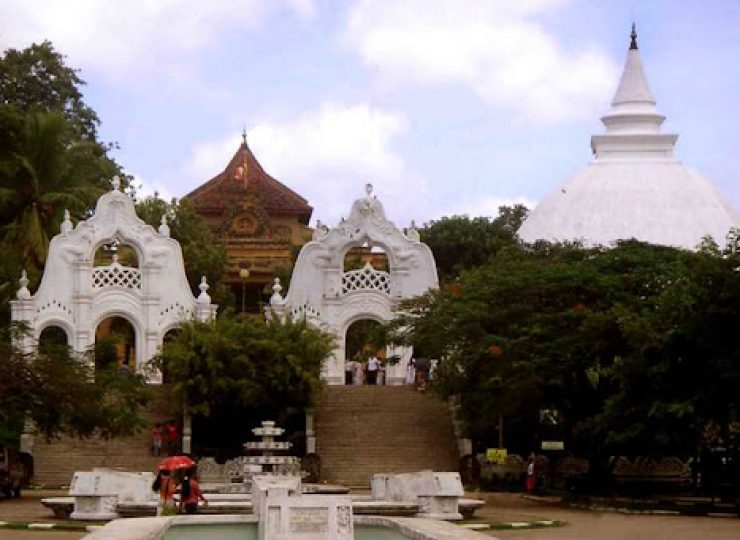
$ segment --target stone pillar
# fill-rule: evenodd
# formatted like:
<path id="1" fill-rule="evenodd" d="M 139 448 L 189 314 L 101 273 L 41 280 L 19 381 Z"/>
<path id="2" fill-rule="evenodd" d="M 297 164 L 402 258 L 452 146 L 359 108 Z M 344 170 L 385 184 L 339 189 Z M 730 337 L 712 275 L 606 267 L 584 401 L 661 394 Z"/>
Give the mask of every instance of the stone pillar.
<path id="1" fill-rule="evenodd" d="M 20 452 L 30 454 L 28 455 L 33 455 L 33 450 L 35 443 L 35 437 L 36 431 L 34 423 L 30 416 L 30 411 L 27 411 L 23 431 L 20 437 Z"/>
<path id="2" fill-rule="evenodd" d="M 10 302 L 11 306 L 11 320 L 15 322 L 24 322 L 28 324 L 30 332 L 21 336 L 18 338 L 14 337 L 15 344 L 23 353 L 31 353 L 35 345 L 32 334 L 34 334 L 36 330 L 33 325 L 33 321 L 35 313 L 35 302 L 27 286 L 29 282 L 25 269 L 24 269 L 18 282 L 20 287 L 16 295 L 17 299 Z"/>
<path id="3" fill-rule="evenodd" d="M 182 454 L 192 454 L 192 416 L 188 413 L 184 411 L 183 416 L 182 443 Z"/>
<path id="4" fill-rule="evenodd" d="M 211 303 L 211 297 L 207 294 L 207 290 L 211 287 L 207 283 L 206 276 L 202 276 L 199 288 L 201 292 L 197 298 L 195 316 L 197 321 L 206 322 L 213 320 L 216 314 L 217 305 Z"/>
<path id="5" fill-rule="evenodd" d="M 316 453 L 316 438 L 314 428 L 314 409 L 306 409 L 305 417 L 306 421 L 306 426 L 305 430 L 306 436 L 306 454 L 312 454 Z"/>

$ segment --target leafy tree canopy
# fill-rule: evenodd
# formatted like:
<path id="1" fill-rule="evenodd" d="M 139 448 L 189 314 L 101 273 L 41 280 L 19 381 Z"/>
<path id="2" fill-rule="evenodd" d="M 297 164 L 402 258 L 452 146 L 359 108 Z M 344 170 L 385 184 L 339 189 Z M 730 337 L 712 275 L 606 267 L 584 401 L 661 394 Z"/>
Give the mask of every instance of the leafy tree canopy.
<path id="1" fill-rule="evenodd" d="M 507 445 L 523 453 L 533 450 L 538 429 L 538 411 L 545 407 L 563 411 L 567 448 L 591 456 L 619 453 L 689 453 L 700 442 L 703 426 L 711 419 L 726 425 L 740 415 L 740 376 L 735 368 L 740 356 L 732 331 L 740 325 L 740 257 L 711 250 L 691 252 L 633 242 L 624 242 L 611 249 L 586 249 L 576 245 L 538 245 L 506 248 L 481 267 L 463 273 L 458 281 L 406 304 L 407 313 L 396 322 L 402 340 L 413 342 L 443 360 L 435 375 L 438 390 L 445 395 L 460 394 L 470 433 L 477 438 L 492 440 L 499 412 L 508 418 Z"/>
<path id="2" fill-rule="evenodd" d="M 493 219 L 486 217 L 471 218 L 466 215 L 446 217 L 428 223 L 419 229 L 421 240 L 431 248 L 438 268 L 440 279 L 443 283 L 454 279 L 463 271 L 481 265 L 504 248 L 517 243 L 516 232 L 529 211 L 523 205 L 516 205 L 512 207 L 505 206 L 499 207 L 499 216 Z"/>
<path id="3" fill-rule="evenodd" d="M 158 359 L 159 364 L 165 368 L 173 385 L 173 393 L 189 412 L 208 416 L 220 408 L 260 410 L 268 417 L 280 419 L 293 412 L 312 406 L 321 386 L 320 372 L 322 363 L 331 351 L 332 339 L 328 334 L 307 325 L 305 321 L 266 321 L 260 316 L 246 316 L 234 317 L 225 315 L 210 323 L 190 322 L 183 325 L 177 338 L 165 346 Z"/>
<path id="4" fill-rule="evenodd" d="M 137 213 L 142 220 L 155 227 L 160 225 L 162 216 L 166 215 L 171 236 L 179 242 L 182 249 L 186 272 L 191 288 L 196 292 L 202 276 L 206 276 L 210 286 L 209 293 L 221 309 L 233 305 L 234 300 L 228 287 L 221 286 L 221 282 L 228 269 L 228 255 L 221 245 L 217 244 L 211 231 L 195 211 L 191 202 L 186 199 L 178 201 L 173 199 L 169 204 L 156 195 L 144 199 L 137 203 L 136 208 Z"/>
<path id="5" fill-rule="evenodd" d="M 117 167 L 105 154 L 99 145 L 84 139 L 76 138 L 67 120 L 59 113 L 32 112 L 20 115 L 12 107 L 0 106 L 0 120 L 8 144 L 0 151 L 0 233 L 4 242 L 15 251 L 24 266 L 35 275 L 43 268 L 50 238 L 58 233 L 64 210 L 68 210 L 79 219 L 85 214 L 103 190 L 103 179 L 117 173 Z"/>
<path id="6" fill-rule="evenodd" d="M 78 137 L 84 137 L 92 141 L 96 140 L 99 119 L 94 110 L 84 103 L 83 96 L 80 89 L 85 83 L 78 75 L 79 71 L 69 67 L 65 64 L 64 56 L 57 52 L 48 40 L 21 50 L 9 49 L 0 57 L 0 103 L 13 106 L 24 112 L 59 112 L 63 114 Z"/>
<path id="7" fill-rule="evenodd" d="M 48 344 L 32 354 L 25 354 L 11 344 L 11 340 L 7 338 L 0 340 L 0 369 L 4 375 L 0 379 L 0 443 L 16 444 L 22 432 L 26 419 L 32 420 L 41 435 L 51 438 L 63 432 L 77 437 L 101 436 L 105 438 L 132 434 L 145 425 L 139 411 L 148 403 L 149 391 L 141 376 L 123 376 L 114 368 L 94 370 L 92 359 L 74 354 L 68 347 Z"/>

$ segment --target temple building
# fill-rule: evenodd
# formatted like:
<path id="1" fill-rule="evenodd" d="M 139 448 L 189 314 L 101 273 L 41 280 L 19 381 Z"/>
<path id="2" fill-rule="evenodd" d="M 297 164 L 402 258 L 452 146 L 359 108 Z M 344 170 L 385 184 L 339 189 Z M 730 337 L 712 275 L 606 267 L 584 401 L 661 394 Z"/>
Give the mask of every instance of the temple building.
<path id="1" fill-rule="evenodd" d="M 295 251 L 309 239 L 311 234 L 308 224 L 313 210 L 305 199 L 266 173 L 249 148 L 244 132 L 243 141 L 224 170 L 185 197 L 193 203 L 196 211 L 204 220 L 224 247 L 229 256 L 230 268 L 225 281 L 231 286 L 238 311 L 258 312 L 259 303 L 268 299 L 271 293 L 269 287 L 277 273 L 289 274 Z"/>
<path id="2" fill-rule="evenodd" d="M 591 144 L 594 160 L 583 169 L 569 178 L 535 207 L 518 231 L 522 241 L 533 242 L 540 239 L 551 241 L 580 240 L 587 245 L 608 245 L 618 240 L 632 238 L 651 243 L 694 250 L 708 235 L 722 248 L 731 228 L 740 225 L 738 213 L 709 180 L 675 159 L 674 148 L 678 135 L 662 133 L 661 126 L 665 118 L 658 110 L 644 73 L 633 24 L 631 40 L 623 73 L 609 112 L 601 119 L 606 129 L 606 134 L 592 135 Z"/>

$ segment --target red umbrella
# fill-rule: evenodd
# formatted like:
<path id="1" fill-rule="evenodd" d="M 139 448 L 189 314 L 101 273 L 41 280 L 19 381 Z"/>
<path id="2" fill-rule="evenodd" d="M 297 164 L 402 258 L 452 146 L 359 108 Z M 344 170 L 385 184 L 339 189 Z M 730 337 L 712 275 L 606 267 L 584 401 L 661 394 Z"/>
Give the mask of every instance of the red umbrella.
<path id="1" fill-rule="evenodd" d="M 180 469 L 188 469 L 196 465 L 195 461 L 189 457 L 185 456 L 171 456 L 161 461 L 158 467 L 160 471 L 172 471 Z"/>

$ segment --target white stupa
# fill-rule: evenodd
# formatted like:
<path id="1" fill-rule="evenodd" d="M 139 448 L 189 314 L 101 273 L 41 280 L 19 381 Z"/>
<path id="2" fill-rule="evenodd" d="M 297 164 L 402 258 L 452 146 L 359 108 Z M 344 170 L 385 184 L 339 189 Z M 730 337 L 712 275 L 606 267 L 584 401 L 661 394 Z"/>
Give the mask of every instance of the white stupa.
<path id="1" fill-rule="evenodd" d="M 591 143 L 594 160 L 584 169 L 571 176 L 554 192 L 550 194 L 531 212 L 518 231 L 520 238 L 527 243 L 541 239 L 550 241 L 581 240 L 587 245 L 609 245 L 617 240 L 634 238 L 646 242 L 690 249 L 695 249 L 705 236 L 711 236 L 722 248 L 730 228 L 740 225 L 738 214 L 710 181 L 674 158 L 674 148 L 678 135 L 661 133 L 661 126 L 665 118 L 658 110 L 644 74 L 633 25 L 630 45 L 623 73 L 609 112 L 602 119 L 607 133 L 592 136 Z"/>

